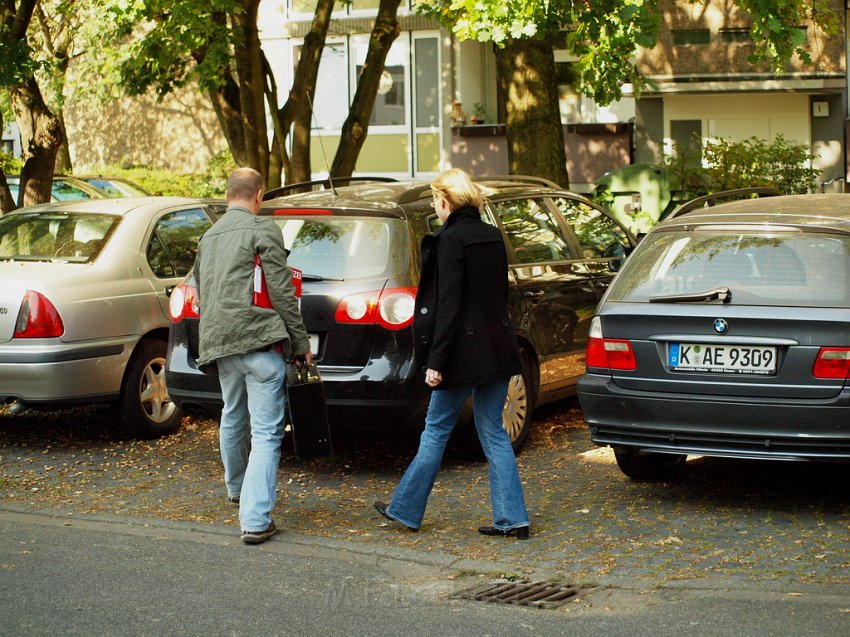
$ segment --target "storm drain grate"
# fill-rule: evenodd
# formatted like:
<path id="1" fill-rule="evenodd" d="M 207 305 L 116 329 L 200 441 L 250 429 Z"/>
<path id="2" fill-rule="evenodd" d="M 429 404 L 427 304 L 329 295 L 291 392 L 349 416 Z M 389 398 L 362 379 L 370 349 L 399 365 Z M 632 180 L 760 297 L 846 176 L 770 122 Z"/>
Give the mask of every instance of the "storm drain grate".
<path id="1" fill-rule="evenodd" d="M 464 590 L 453 596 L 454 598 L 517 605 L 533 606 L 546 609 L 556 608 L 583 593 L 590 591 L 590 588 L 584 588 L 571 585 L 559 585 L 547 582 L 516 581 L 512 582 L 494 582 Z"/>

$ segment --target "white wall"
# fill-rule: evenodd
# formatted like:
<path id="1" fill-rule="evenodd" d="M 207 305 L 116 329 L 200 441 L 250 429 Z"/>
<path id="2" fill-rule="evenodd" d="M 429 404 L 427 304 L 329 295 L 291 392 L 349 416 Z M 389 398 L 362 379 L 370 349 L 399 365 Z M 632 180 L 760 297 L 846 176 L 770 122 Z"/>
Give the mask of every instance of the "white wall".
<path id="1" fill-rule="evenodd" d="M 771 141 L 781 133 L 788 141 L 811 145 L 811 133 L 809 107 L 809 95 L 805 93 L 774 93 L 768 94 L 679 95 L 664 97 L 664 124 L 665 152 L 670 152 L 670 120 L 701 120 L 704 138 L 727 138 L 737 141 L 742 141 L 753 136 Z"/>

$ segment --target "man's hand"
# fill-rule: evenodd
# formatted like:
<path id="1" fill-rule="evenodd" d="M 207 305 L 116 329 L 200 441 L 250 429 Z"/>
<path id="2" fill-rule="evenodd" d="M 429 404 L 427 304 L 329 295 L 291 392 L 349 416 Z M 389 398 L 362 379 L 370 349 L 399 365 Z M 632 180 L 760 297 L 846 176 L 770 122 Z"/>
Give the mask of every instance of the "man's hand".
<path id="1" fill-rule="evenodd" d="M 313 363 L 313 356 L 312 351 L 308 350 L 306 353 L 302 354 L 295 355 L 291 358 L 294 365 L 299 368 L 303 365 L 309 365 Z"/>

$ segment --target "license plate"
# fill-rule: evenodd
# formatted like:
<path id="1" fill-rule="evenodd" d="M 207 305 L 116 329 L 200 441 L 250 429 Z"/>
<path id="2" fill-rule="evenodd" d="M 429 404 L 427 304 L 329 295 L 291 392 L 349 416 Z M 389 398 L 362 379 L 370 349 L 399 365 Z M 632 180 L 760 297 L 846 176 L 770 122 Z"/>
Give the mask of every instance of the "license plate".
<path id="1" fill-rule="evenodd" d="M 319 335 L 315 334 L 308 334 L 310 345 L 310 349 L 314 356 L 318 356 L 319 350 Z"/>
<path id="2" fill-rule="evenodd" d="M 675 371 L 685 371 L 736 374 L 755 374 L 768 375 L 776 372 L 776 348 L 768 346 L 726 345 L 687 343 L 670 343 L 668 350 L 668 366 Z"/>

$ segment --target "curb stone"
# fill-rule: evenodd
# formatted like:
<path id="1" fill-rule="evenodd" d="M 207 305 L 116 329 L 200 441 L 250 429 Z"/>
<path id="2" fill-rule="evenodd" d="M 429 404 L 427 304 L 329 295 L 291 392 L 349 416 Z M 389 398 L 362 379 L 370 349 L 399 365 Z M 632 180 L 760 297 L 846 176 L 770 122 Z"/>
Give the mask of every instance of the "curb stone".
<path id="1" fill-rule="evenodd" d="M 411 564 L 425 568 L 425 577 L 446 576 L 458 577 L 458 583 L 474 578 L 489 577 L 500 579 L 519 570 L 516 564 L 459 557 L 443 551 L 427 551 L 390 546 L 373 542 L 355 542 L 290 533 L 284 526 L 274 541 L 264 544 L 260 550 L 283 551 L 298 547 L 308 553 L 331 558 L 363 560 L 378 566 L 386 566 L 395 573 L 405 572 Z M 233 528 L 216 525 L 202 525 L 198 523 L 116 515 L 79 514 L 63 509 L 34 509 L 23 506 L 4 504 L 0 506 L 0 516 L 21 523 L 74 526 L 114 533 L 193 541 L 202 541 L 243 547 Z M 620 589 L 626 591 L 675 591 L 684 593 L 705 592 L 712 594 L 727 594 L 744 593 L 766 597 L 813 595 L 850 599 L 850 587 L 840 584 L 769 582 L 755 582 L 726 578 L 703 578 L 691 580 L 670 580 L 655 584 L 626 577 L 604 576 L 593 582 L 564 582 L 564 574 L 545 570 L 535 570 L 529 573 L 523 570 L 521 577 L 534 580 L 566 583 L 594 589 Z M 257 550 L 251 546 L 243 550 Z"/>

